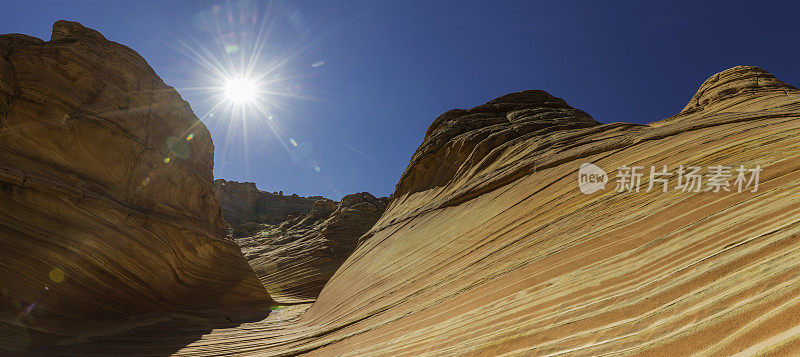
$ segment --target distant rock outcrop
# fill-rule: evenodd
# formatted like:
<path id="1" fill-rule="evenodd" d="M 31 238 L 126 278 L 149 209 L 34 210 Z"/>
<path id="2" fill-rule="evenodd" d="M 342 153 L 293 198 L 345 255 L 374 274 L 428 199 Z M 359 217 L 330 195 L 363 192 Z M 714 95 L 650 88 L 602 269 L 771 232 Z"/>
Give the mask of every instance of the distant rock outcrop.
<path id="1" fill-rule="evenodd" d="M 248 310 L 251 317 L 266 313 L 270 299 L 234 242 L 225 239 L 225 227 L 218 202 L 212 190 L 213 146 L 209 133 L 177 92 L 165 84 L 142 58 L 128 47 L 106 40 L 101 34 L 74 22 L 57 21 L 50 42 L 18 34 L 0 35 L 0 248 L 0 350 L 24 351 L 27 345 L 45 343 L 141 315 L 181 311 L 188 314 L 195 309 Z"/>
<path id="2" fill-rule="evenodd" d="M 365 192 L 345 196 L 340 203 L 320 196 L 302 197 L 295 195 L 287 196 L 258 190 L 254 183 L 241 183 L 219 179 L 214 181 L 214 188 L 220 199 L 225 219 L 230 222 L 232 235 L 241 248 L 247 259 L 274 299 L 284 303 L 314 300 L 328 280 L 355 249 L 361 236 L 371 228 L 381 215 L 388 204 L 388 198 L 377 198 Z"/>
<path id="3" fill-rule="evenodd" d="M 314 202 L 323 198 L 320 196 L 301 197 L 295 194 L 286 197 L 281 193 L 272 193 L 259 190 L 253 182 L 245 182 L 227 181 L 223 179 L 218 179 L 213 181 L 213 188 L 219 199 L 225 219 L 231 227 L 236 227 L 247 222 L 277 224 L 297 215 L 307 213 L 313 208 Z"/>

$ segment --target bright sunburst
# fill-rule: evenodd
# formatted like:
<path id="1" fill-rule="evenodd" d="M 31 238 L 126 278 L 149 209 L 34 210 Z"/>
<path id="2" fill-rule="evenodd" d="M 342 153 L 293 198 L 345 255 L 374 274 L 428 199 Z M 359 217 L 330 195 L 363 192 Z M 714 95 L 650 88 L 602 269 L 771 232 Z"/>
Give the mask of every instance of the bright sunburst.
<path id="1" fill-rule="evenodd" d="M 315 173 L 320 173 L 323 169 L 315 157 L 313 142 L 298 139 L 303 133 L 292 132 L 291 124 L 299 118 L 295 106 L 298 100 L 314 100 L 302 86 L 302 80 L 313 76 L 326 63 L 312 50 L 318 40 L 308 37 L 308 31 L 300 13 L 289 5 L 276 5 L 271 2 L 234 1 L 213 6 L 197 15 L 193 24 L 207 36 L 200 40 L 188 34 L 177 35 L 168 41 L 184 57 L 190 85 L 178 88 L 193 97 L 192 104 L 199 117 L 216 137 L 218 157 L 232 156 L 238 162 L 247 162 L 250 150 L 266 150 L 274 143 L 283 147 L 293 162 L 305 164 Z M 264 140 L 271 133 L 277 140 L 272 141 Z M 187 133 L 186 141 L 192 140 L 191 133 Z"/>
<path id="2" fill-rule="evenodd" d="M 257 82 L 249 77 L 237 77 L 229 78 L 224 82 L 223 91 L 226 99 L 232 103 L 241 105 L 245 104 L 252 103 L 258 99 L 259 91 Z"/>

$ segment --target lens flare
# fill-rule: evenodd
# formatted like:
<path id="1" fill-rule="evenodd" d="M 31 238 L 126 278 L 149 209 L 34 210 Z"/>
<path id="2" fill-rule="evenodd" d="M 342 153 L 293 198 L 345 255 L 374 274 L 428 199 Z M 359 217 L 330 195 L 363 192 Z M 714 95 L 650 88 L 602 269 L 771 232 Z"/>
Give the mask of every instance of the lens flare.
<path id="1" fill-rule="evenodd" d="M 65 275 L 64 271 L 58 268 L 54 268 L 48 273 L 50 280 L 51 280 L 57 283 L 59 283 L 63 281 L 65 277 Z"/>

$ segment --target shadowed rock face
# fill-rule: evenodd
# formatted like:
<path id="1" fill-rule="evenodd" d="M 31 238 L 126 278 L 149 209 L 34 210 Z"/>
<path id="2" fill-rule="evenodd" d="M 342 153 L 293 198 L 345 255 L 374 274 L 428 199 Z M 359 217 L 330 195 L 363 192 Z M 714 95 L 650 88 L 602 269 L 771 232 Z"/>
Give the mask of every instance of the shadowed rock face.
<path id="1" fill-rule="evenodd" d="M 0 337 L 0 346 L 21 350 L 33 341 L 43 342 L 141 315 L 168 311 L 219 308 L 251 309 L 251 317 L 263 312 L 270 300 L 234 242 L 225 239 L 225 226 L 216 197 L 212 191 L 213 145 L 208 131 L 174 89 L 166 85 L 140 56 L 125 46 L 106 40 L 102 35 L 75 22 L 60 21 L 54 24 L 50 42 L 18 34 L 0 35 L 0 248 Z"/>
<path id="2" fill-rule="evenodd" d="M 259 223 L 278 224 L 294 216 L 307 213 L 313 208 L 314 202 L 322 198 L 321 196 L 301 197 L 296 194 L 285 196 L 281 193 L 272 193 L 258 190 L 255 183 L 249 182 L 240 183 L 235 181 L 229 181 L 218 179 L 213 182 L 213 188 L 219 199 L 225 219 L 231 227 L 236 227 L 242 224 L 250 222 Z"/>

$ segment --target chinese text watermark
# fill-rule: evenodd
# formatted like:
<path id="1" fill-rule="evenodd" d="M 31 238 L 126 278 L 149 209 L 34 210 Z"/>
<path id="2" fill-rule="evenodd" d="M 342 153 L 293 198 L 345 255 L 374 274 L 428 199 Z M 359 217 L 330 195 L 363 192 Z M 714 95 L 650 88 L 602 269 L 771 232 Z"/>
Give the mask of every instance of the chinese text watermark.
<path id="1" fill-rule="evenodd" d="M 764 170 L 758 165 L 752 169 L 741 165 L 739 167 L 719 165 L 705 167 L 680 165 L 675 171 L 669 171 L 666 165 L 660 167 L 650 166 L 648 171 L 644 166 L 629 166 L 623 165 L 617 169 L 617 173 L 615 189 L 616 192 L 647 192 L 658 190 L 665 192 L 676 190 L 684 192 L 741 192 L 746 191 L 757 192 L 759 187 L 760 173 Z M 589 163 L 583 163 L 580 168 L 578 174 L 579 188 L 583 194 L 590 194 L 604 189 L 609 179 L 605 171 L 596 165 Z M 646 185 L 642 185 L 642 177 L 649 178 Z"/>

